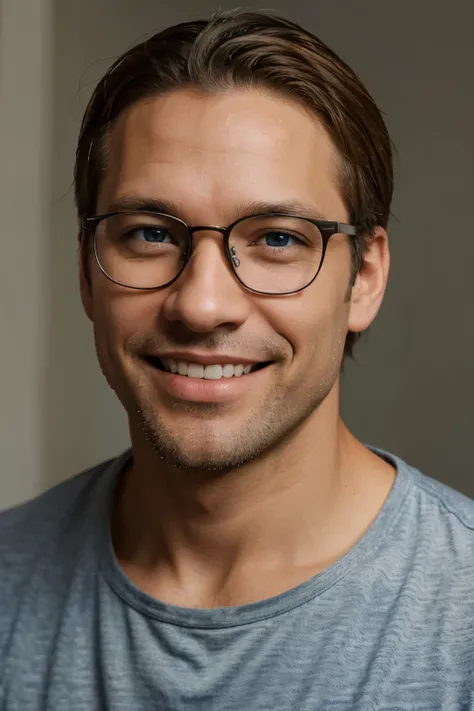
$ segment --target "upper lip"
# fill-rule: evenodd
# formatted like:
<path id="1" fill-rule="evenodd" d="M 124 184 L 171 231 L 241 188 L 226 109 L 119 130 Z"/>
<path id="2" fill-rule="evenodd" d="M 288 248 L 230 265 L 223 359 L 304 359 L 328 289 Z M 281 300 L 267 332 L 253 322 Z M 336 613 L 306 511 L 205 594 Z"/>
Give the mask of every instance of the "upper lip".
<path id="1" fill-rule="evenodd" d="M 192 363 L 204 365 L 221 364 L 233 364 L 252 365 L 263 362 L 263 360 L 245 358 L 236 355 L 214 354 L 185 353 L 183 352 L 161 352 L 159 353 L 148 354 L 148 357 L 153 357 L 161 359 L 172 359 L 176 361 L 183 361 L 188 363 Z"/>

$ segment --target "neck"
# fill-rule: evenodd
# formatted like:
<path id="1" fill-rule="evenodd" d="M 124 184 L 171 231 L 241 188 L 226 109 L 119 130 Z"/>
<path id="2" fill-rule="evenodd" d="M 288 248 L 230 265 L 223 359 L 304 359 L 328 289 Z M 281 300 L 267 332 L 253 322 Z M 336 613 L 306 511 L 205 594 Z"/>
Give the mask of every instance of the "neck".
<path id="1" fill-rule="evenodd" d="M 380 487 L 370 497 L 359 475 L 362 468 L 381 471 L 376 458 L 352 437 L 337 415 L 328 417 L 335 403 L 325 401 L 325 412 L 314 413 L 291 439 L 272 452 L 222 476 L 182 471 L 165 466 L 159 458 L 147 448 L 134 445 L 134 460 L 132 468 L 124 478 L 117 499 L 113 523 L 113 537 L 119 560 L 126 571 L 140 587 L 162 599 L 181 604 L 198 600 L 225 601 L 231 599 L 233 604 L 262 598 L 289 588 L 330 564 L 354 544 L 373 519 L 367 509 L 381 510 Z M 250 591 L 241 583 L 255 578 L 251 571 L 259 571 L 258 579 L 275 580 L 268 590 Z M 388 494 L 386 471 L 384 493 Z"/>

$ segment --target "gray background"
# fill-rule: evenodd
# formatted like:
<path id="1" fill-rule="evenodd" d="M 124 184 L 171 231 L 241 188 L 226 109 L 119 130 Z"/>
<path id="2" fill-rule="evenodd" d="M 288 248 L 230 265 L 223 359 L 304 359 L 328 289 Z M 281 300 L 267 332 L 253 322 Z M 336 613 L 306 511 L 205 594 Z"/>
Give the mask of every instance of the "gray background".
<path id="1" fill-rule="evenodd" d="M 474 1 L 405 0 L 396 3 L 383 0 L 283 0 L 268 7 L 304 24 L 337 51 L 359 74 L 383 110 L 398 153 L 396 159 L 396 187 L 391 228 L 392 271 L 384 305 L 370 333 L 357 348 L 357 361 L 346 366 L 342 387 L 342 412 L 348 425 L 360 439 L 395 452 L 429 474 L 474 497 L 470 447 L 474 424 L 473 297 L 474 237 L 472 211 L 474 188 Z M 3 351 L 0 411 L 3 469 L 0 481 L 0 507 L 23 499 L 126 447 L 128 439 L 125 417 L 114 395 L 108 391 L 96 363 L 90 326 L 81 312 L 77 284 L 76 226 L 70 183 L 79 123 L 93 84 L 116 56 L 141 37 L 172 23 L 205 16 L 219 7 L 233 8 L 234 2 L 131 0 L 2 0 L 0 52 L 31 87 L 29 96 L 23 99 L 4 66 L 0 68 L 0 98 L 8 96 L 18 111 L 0 109 L 0 140 L 4 158 L 0 174 L 8 259 L 3 261 L 1 286 Z M 21 32 L 22 51 L 8 37 Z M 247 8 L 262 8 L 262 4 L 249 2 Z"/>

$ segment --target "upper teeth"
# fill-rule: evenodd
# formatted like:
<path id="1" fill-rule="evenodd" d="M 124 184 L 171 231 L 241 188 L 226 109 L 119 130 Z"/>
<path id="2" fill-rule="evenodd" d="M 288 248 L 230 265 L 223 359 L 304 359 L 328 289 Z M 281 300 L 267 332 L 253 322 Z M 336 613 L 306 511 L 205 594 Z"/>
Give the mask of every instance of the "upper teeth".
<path id="1" fill-rule="evenodd" d="M 205 366 L 198 364 L 179 361 L 169 358 L 160 358 L 166 370 L 193 378 L 215 379 L 235 377 L 239 377 L 250 372 L 252 365 L 236 364 L 238 365 L 228 364 L 223 365 L 215 364 Z"/>

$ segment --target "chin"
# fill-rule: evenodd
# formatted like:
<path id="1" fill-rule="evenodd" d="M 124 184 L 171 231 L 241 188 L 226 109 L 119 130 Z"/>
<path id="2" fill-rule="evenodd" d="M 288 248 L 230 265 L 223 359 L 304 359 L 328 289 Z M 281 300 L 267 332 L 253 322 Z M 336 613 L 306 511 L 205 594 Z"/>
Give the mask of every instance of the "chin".
<path id="1" fill-rule="evenodd" d="M 253 418 L 239 422 L 231 421 L 227 422 L 222 417 L 222 409 L 215 406 L 206 408 L 206 412 L 194 413 L 188 418 L 179 415 L 172 424 L 159 415 L 160 408 L 156 404 L 152 405 L 148 402 L 146 406 L 135 406 L 133 421 L 130 417 L 132 440 L 136 444 L 157 454 L 163 462 L 178 469 L 214 472 L 221 473 L 237 468 L 254 459 L 274 443 L 275 428 L 256 427 Z M 172 420 L 173 413 L 166 413 Z"/>
<path id="2" fill-rule="evenodd" d="M 178 436 L 172 437 L 161 431 L 157 432 L 156 427 L 150 428 L 144 421 L 140 427 L 141 434 L 145 438 L 147 445 L 166 464 L 180 470 L 219 473 L 225 473 L 241 466 L 257 456 L 256 451 L 244 451 L 234 446 L 229 447 L 229 442 L 219 444 L 215 437 L 213 442 L 208 437 L 206 441 L 194 442 Z"/>

